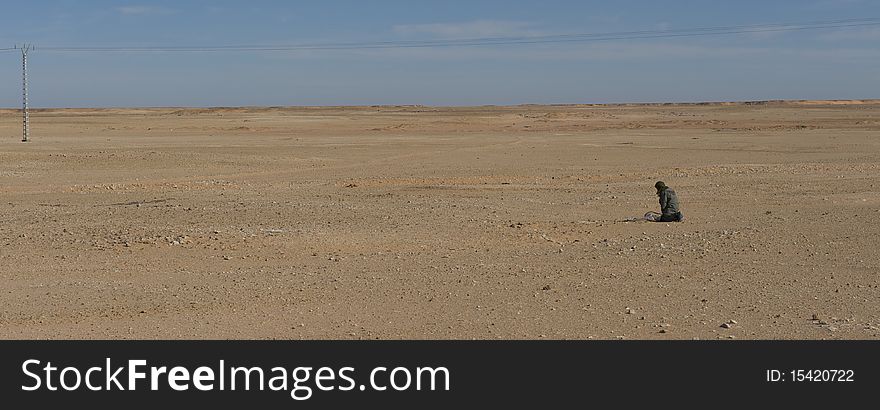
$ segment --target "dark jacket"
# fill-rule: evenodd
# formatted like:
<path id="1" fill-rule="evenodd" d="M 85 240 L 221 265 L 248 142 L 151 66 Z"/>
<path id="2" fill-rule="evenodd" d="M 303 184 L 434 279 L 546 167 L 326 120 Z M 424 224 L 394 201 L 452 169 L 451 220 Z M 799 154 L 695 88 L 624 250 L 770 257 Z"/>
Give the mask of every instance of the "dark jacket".
<path id="1" fill-rule="evenodd" d="M 674 190 L 670 188 L 666 188 L 659 193 L 659 199 L 662 215 L 671 215 L 680 212 L 679 206 L 679 202 L 676 194 Z"/>

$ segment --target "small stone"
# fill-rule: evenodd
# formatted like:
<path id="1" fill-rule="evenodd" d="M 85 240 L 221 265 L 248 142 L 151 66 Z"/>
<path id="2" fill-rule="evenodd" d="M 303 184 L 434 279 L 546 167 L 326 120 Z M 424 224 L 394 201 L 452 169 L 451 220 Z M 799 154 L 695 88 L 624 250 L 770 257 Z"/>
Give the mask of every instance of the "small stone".
<path id="1" fill-rule="evenodd" d="M 544 291 L 548 291 L 552 288 L 548 285 L 546 285 L 541 289 Z"/>
<path id="2" fill-rule="evenodd" d="M 729 329 L 731 328 L 731 324 L 729 323 L 723 323 L 720 327 L 724 328 L 725 329 Z"/>
<path id="3" fill-rule="evenodd" d="M 664 334 L 668 332 L 667 331 L 666 329 L 660 329 L 658 333 Z"/>
<path id="4" fill-rule="evenodd" d="M 819 321 L 821 319 L 819 315 L 814 313 L 812 316 L 812 320 L 817 321 Z"/>

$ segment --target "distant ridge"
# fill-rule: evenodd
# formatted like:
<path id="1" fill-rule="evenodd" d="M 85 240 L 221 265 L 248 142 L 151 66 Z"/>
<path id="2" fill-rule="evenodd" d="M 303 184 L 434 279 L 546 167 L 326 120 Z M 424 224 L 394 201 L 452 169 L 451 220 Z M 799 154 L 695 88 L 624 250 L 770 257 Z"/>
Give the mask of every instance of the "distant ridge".
<path id="1" fill-rule="evenodd" d="M 763 100 L 741 101 L 716 101 L 694 102 L 652 102 L 630 103 L 608 103 L 586 104 L 523 104 L 523 106 L 588 106 L 592 107 L 613 106 L 631 107 L 646 106 L 740 106 L 763 105 L 849 105 L 880 104 L 880 99 L 858 99 L 856 100 Z"/>
<path id="2" fill-rule="evenodd" d="M 818 106 L 825 105 L 871 105 L 880 104 L 880 99 L 856 99 L 852 100 L 756 100 L 752 101 L 660 102 L 619 103 L 575 103 L 541 104 L 493 105 L 465 106 L 437 106 L 413 104 L 399 105 L 303 106 L 260 106 L 174 107 L 106 107 L 102 108 L 76 107 L 30 108 L 31 112 L 41 113 L 62 112 L 93 112 L 124 111 L 133 113 L 162 111 L 173 110 L 172 114 L 185 115 L 194 115 L 221 112 L 243 112 L 280 111 L 292 109 L 352 109 L 357 110 L 382 108 L 389 109 L 423 109 L 428 108 L 436 110 L 479 107 L 497 107 L 501 108 L 532 107 L 663 107 L 686 106 L 743 106 L 788 105 Z M 21 108 L 0 108 L 0 113 L 7 114 L 21 112 Z"/>

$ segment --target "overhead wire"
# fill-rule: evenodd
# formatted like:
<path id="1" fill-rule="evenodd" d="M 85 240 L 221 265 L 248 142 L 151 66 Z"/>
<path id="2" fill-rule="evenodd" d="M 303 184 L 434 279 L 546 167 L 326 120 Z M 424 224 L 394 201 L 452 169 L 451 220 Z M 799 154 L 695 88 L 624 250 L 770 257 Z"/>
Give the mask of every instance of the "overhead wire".
<path id="1" fill-rule="evenodd" d="M 454 39 L 381 41 L 371 42 L 321 43 L 282 45 L 230 45 L 208 46 L 79 46 L 75 47 L 53 46 L 40 47 L 43 52 L 236 52 L 243 51 L 268 52 L 322 50 L 347 50 L 370 49 L 460 47 L 588 42 L 639 39 L 651 39 L 712 36 L 757 33 L 782 32 L 876 26 L 880 26 L 880 18 L 862 18 L 856 19 L 827 20 L 798 23 L 754 24 L 748 25 L 703 27 L 673 30 L 651 30 L 602 33 L 560 34 L 552 35 L 492 37 Z"/>

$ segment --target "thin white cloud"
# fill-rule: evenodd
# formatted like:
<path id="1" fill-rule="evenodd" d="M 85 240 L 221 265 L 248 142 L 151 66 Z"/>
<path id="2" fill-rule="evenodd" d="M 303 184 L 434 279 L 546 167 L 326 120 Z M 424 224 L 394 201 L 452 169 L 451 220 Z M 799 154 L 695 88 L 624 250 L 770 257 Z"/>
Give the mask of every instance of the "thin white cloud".
<path id="1" fill-rule="evenodd" d="M 166 14 L 170 13 L 170 10 L 165 8 L 159 7 L 139 5 L 132 5 L 128 6 L 124 6 L 115 8 L 116 11 L 121 14 L 130 16 L 137 15 L 147 15 Z"/>
<path id="2" fill-rule="evenodd" d="M 845 8 L 860 5 L 865 1 L 863 0 L 818 0 L 811 3 L 807 3 L 806 9 L 811 10 L 825 10 Z"/>
<path id="3" fill-rule="evenodd" d="M 841 30 L 834 31 L 821 34 L 819 38 L 826 41 L 880 41 L 880 27 L 864 27 L 864 28 Z"/>
<path id="4" fill-rule="evenodd" d="M 837 48 L 833 49 L 813 48 L 796 48 L 729 46 L 685 45 L 666 42 L 635 42 L 615 44 L 579 44 L 516 46 L 504 47 L 417 48 L 345 51 L 366 57 L 391 58 L 449 61 L 485 60 L 577 62 L 575 61 L 611 61 L 634 62 L 703 59 L 741 61 L 745 60 L 762 61 L 782 56 L 791 59 L 805 61 L 845 61 L 860 62 L 880 60 L 880 50 L 868 48 Z M 316 54 L 310 57 L 320 58 L 321 54 Z"/>
<path id="5" fill-rule="evenodd" d="M 423 35 L 442 38 L 467 38 L 513 36 L 532 36 L 542 34 L 535 28 L 533 23 L 517 21 L 478 20 L 467 22 L 400 25 L 395 25 L 392 30 L 397 34 L 406 36 Z"/>
<path id="6" fill-rule="evenodd" d="M 412 48 L 369 50 L 360 50 L 356 52 L 365 56 L 380 56 L 423 59 L 430 60 L 483 60 L 487 59 L 533 61 L 634 61 L 697 58 L 729 58 L 738 59 L 751 56 L 770 56 L 777 50 L 757 47 L 719 47 L 691 46 L 668 43 L 646 43 L 600 44 L 563 44 L 512 46 L 461 47 L 447 48 Z"/>

